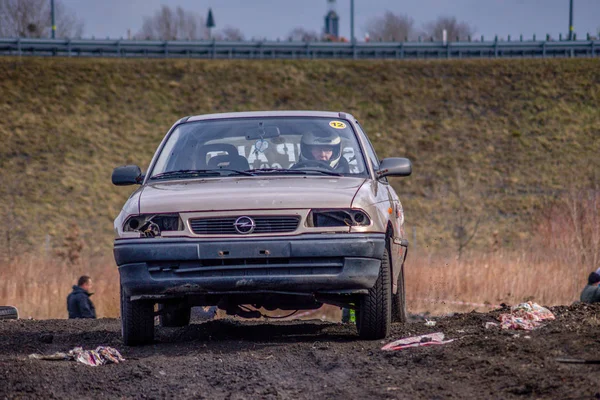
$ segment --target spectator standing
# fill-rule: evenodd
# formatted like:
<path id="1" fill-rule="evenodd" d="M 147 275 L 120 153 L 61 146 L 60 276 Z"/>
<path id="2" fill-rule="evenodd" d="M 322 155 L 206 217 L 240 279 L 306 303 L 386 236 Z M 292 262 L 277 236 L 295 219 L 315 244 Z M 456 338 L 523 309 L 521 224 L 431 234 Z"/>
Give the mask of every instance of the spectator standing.
<path id="1" fill-rule="evenodd" d="M 73 286 L 73 291 L 67 296 L 67 306 L 69 319 L 80 318 L 96 318 L 95 308 L 90 299 L 92 286 L 92 281 L 90 277 L 86 275 L 79 277 L 78 284 Z"/>
<path id="2" fill-rule="evenodd" d="M 591 303 L 600 302 L 600 285 L 599 287 L 600 279 L 600 275 L 596 272 L 591 272 L 588 278 L 588 283 L 583 290 L 580 297 L 581 302 L 587 303 Z"/>

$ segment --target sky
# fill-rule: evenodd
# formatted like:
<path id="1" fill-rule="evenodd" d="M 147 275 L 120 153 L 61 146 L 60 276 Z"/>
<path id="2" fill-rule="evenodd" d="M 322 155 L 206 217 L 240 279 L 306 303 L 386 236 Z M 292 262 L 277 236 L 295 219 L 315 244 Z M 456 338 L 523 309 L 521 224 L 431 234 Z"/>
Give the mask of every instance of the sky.
<path id="1" fill-rule="evenodd" d="M 177 6 L 206 16 L 209 8 L 213 10 L 217 30 L 229 26 L 239 28 L 247 38 L 283 39 L 295 26 L 321 32 L 328 5 L 326 0 L 62 0 L 84 23 L 84 38 L 127 38 L 128 28 L 134 35 L 141 28 L 144 16 L 152 16 L 162 5 Z M 548 34 L 557 39 L 561 32 L 565 37 L 568 32 L 569 0 L 355 0 L 355 34 L 358 40 L 363 39 L 368 21 L 383 14 L 388 10 L 398 14 L 407 14 L 413 18 L 417 28 L 441 15 L 455 16 L 459 20 L 467 22 L 476 28 L 476 36 L 492 39 L 496 35 L 504 39 L 510 34 L 514 41 L 521 33 L 526 39 L 536 34 L 539 39 Z M 596 34 L 600 28 L 600 0 L 574 0 L 574 30 L 580 38 L 584 38 L 586 33 Z M 340 35 L 350 38 L 350 0 L 337 0 L 336 10 L 340 16 Z"/>

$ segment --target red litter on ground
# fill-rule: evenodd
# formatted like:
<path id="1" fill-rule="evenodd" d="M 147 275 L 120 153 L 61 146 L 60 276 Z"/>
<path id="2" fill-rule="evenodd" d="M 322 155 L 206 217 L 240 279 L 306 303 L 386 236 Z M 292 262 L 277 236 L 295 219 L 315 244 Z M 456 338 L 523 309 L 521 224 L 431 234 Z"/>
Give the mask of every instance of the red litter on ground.
<path id="1" fill-rule="evenodd" d="M 546 321 L 555 319 L 555 317 L 551 311 L 533 302 L 529 301 L 529 302 L 520 304 L 511 308 L 511 313 L 503 313 L 498 318 L 501 323 L 501 329 L 528 330 L 532 330 L 541 326 Z"/>
<path id="2" fill-rule="evenodd" d="M 435 345 L 440 345 L 444 344 L 449 343 L 455 340 L 455 339 L 444 340 L 445 336 L 441 331 L 434 333 L 411 337 L 398 340 L 388 344 L 382 347 L 382 350 L 386 351 L 390 351 L 399 350 L 412 347 L 428 346 Z"/>

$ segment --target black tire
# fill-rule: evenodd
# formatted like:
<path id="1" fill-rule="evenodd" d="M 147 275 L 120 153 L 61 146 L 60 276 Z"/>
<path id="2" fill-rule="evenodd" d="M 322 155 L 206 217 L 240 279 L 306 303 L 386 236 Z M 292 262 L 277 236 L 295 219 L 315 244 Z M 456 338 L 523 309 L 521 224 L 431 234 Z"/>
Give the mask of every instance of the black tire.
<path id="1" fill-rule="evenodd" d="M 0 320 L 11 319 L 17 319 L 19 318 L 18 311 L 15 307 L 9 306 L 0 306 Z"/>
<path id="2" fill-rule="evenodd" d="M 191 307 L 185 306 L 186 305 L 170 304 L 167 305 L 163 304 L 159 304 L 158 309 L 160 313 L 159 316 L 159 320 L 160 326 L 165 327 L 181 327 L 189 325 L 190 321 L 191 311 Z"/>
<path id="3" fill-rule="evenodd" d="M 388 249 L 386 247 L 382 257 L 380 270 L 378 278 L 374 286 L 370 289 L 368 294 L 363 296 L 360 301 L 356 317 L 358 334 L 362 339 L 371 340 L 382 339 L 388 336 L 390 330 L 391 320 L 391 304 L 392 300 L 391 279 L 391 274 Z"/>
<path id="4" fill-rule="evenodd" d="M 131 301 L 125 294 L 121 287 L 121 316 L 122 338 L 125 345 L 132 346 L 152 343 L 154 339 L 154 304 L 146 301 Z"/>
<path id="5" fill-rule="evenodd" d="M 398 278 L 397 283 L 397 293 L 392 295 L 392 322 L 403 323 L 407 322 L 407 315 L 405 294 L 404 269 L 404 265 L 402 265 Z"/>

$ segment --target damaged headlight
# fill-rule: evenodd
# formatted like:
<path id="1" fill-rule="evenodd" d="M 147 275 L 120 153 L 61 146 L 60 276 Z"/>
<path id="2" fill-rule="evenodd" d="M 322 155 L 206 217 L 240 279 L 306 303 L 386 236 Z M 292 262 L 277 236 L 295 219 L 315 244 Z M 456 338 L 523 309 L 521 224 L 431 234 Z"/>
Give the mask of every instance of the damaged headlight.
<path id="1" fill-rule="evenodd" d="M 316 228 L 320 227 L 361 226 L 368 226 L 372 223 L 369 217 L 364 211 L 356 209 L 332 209 L 330 210 L 312 210 L 309 214 L 307 220 L 307 226 Z"/>
<path id="2" fill-rule="evenodd" d="M 139 232 L 142 237 L 153 237 L 160 236 L 163 231 L 180 231 L 184 230 L 182 220 L 178 214 L 145 214 L 143 215 L 132 216 L 128 218 L 124 224 L 123 229 L 124 232 Z"/>

